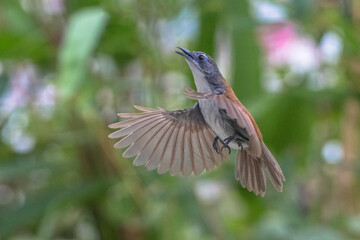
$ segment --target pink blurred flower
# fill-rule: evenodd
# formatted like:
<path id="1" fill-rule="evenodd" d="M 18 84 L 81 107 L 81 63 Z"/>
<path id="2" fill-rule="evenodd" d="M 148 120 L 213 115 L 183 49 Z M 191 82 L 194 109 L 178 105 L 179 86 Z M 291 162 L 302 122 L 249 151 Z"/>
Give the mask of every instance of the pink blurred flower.
<path id="1" fill-rule="evenodd" d="M 0 114 L 7 115 L 14 111 L 18 107 L 25 107 L 31 105 L 40 110 L 43 108 L 53 108 L 56 103 L 56 91 L 55 86 L 51 84 L 47 84 L 39 75 L 36 70 L 35 66 L 29 63 L 22 63 L 17 65 L 10 77 L 9 85 L 6 90 L 4 94 L 0 97 Z"/>
<path id="2" fill-rule="evenodd" d="M 36 105 L 40 107 L 45 107 L 49 106 L 51 107 L 55 105 L 56 94 L 55 87 L 54 85 L 50 84 L 49 84 L 39 89 L 36 98 Z"/>
<path id="3" fill-rule="evenodd" d="M 8 113 L 12 111 L 19 106 L 26 106 L 30 98 L 29 90 L 32 84 L 31 84 L 36 78 L 36 72 L 34 66 L 29 64 L 24 64 L 19 66 L 18 66 L 14 72 L 11 76 L 10 81 L 10 87 L 4 95 L 0 103 L 0 111 L 3 112 Z"/>
<path id="4" fill-rule="evenodd" d="M 299 73 L 305 73 L 317 69 L 319 65 L 319 51 L 314 40 L 307 36 L 302 36 L 297 33 L 297 29 L 295 24 L 291 22 L 278 22 L 280 23 L 268 24 L 260 28 L 260 37 L 262 45 L 266 52 L 266 57 L 269 65 L 275 67 L 289 67 L 291 71 Z"/>
<path id="5" fill-rule="evenodd" d="M 50 15 L 59 15 L 63 13 L 65 9 L 64 6 L 64 0 L 42 0 L 43 8 L 46 13 Z"/>

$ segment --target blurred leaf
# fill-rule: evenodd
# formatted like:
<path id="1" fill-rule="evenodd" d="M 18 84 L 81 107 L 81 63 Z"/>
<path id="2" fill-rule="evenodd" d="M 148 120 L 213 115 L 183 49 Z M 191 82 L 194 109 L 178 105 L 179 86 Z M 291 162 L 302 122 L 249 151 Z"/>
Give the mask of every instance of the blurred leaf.
<path id="1" fill-rule="evenodd" d="M 232 83 L 233 89 L 240 100 L 247 100 L 258 95 L 261 91 L 260 72 L 261 74 L 260 55 L 260 51 L 255 32 L 255 23 L 250 14 L 249 3 L 246 1 L 229 0 L 228 7 L 228 13 L 229 24 L 231 24 L 232 32 L 231 31 L 232 39 L 232 67 L 233 71 L 232 78 Z"/>
<path id="2" fill-rule="evenodd" d="M 292 0 L 290 1 L 291 5 L 291 8 L 293 17 L 299 20 L 305 20 L 311 16 L 311 14 L 315 12 L 315 8 L 314 5 L 315 5 L 314 1 L 310 0 Z"/>
<path id="3" fill-rule="evenodd" d="M 96 181 L 77 184 L 73 186 L 62 186 L 58 188 L 53 188 L 33 198 L 26 201 L 24 205 L 18 208 L 14 208 L 3 211 L 0 217 L 0 238 L 2 239 L 10 234 L 17 229 L 27 226 L 34 225 L 39 218 L 47 211 L 51 211 L 62 208 L 67 204 L 78 204 L 81 202 L 87 201 L 97 195 L 104 192 L 110 184 L 107 180 L 96 179 Z"/>
<path id="4" fill-rule="evenodd" d="M 0 74 L 0 95 L 1 97 L 3 93 L 6 89 L 8 85 L 9 81 L 9 79 L 7 75 L 5 74 Z"/>
<path id="5" fill-rule="evenodd" d="M 0 26 L 0 59 L 31 59 L 35 62 L 40 61 L 44 63 L 48 62 L 49 57 L 52 53 L 52 47 L 48 42 L 47 37 L 42 30 L 42 26 L 37 26 L 33 16 L 23 10 L 24 9 L 16 1 L 6 0 L 2 2 L 3 6 L 0 9 L 0 16 L 2 16 L 3 23 Z"/>
<path id="6" fill-rule="evenodd" d="M 315 106 L 307 98 L 303 98 L 298 95 L 286 94 L 281 95 L 265 96 L 258 99 L 256 103 L 256 113 L 254 114 L 262 132 L 264 137 L 265 143 L 270 145 L 279 151 L 290 144 L 300 144 L 306 141 L 309 137 L 315 113 Z"/>
<path id="7" fill-rule="evenodd" d="M 0 35 L 0 59 L 16 59 L 21 60 L 29 58 L 33 60 L 34 62 L 38 61 L 44 62 L 44 59 L 48 59 L 51 54 L 52 47 L 48 44 L 46 39 L 42 36 L 40 32 L 36 30 L 31 31 L 33 32 L 25 33 L 15 33 L 5 32 Z"/>
<path id="8" fill-rule="evenodd" d="M 306 227 L 302 229 L 295 234 L 296 235 L 292 234 L 287 237 L 292 237 L 292 239 L 297 240 L 309 240 L 307 239 L 316 240 L 321 240 L 325 239 L 330 240 L 341 240 L 345 239 L 345 236 L 339 232 L 337 230 L 326 227 L 320 226 L 309 226 L 311 227 Z"/>
<path id="9" fill-rule="evenodd" d="M 65 98 L 73 95 L 82 85 L 86 84 L 86 71 L 89 63 L 90 57 L 96 46 L 99 40 L 107 19 L 107 15 L 100 8 L 88 8 L 78 12 L 70 18 L 63 45 L 61 49 L 59 63 L 59 86 L 62 94 Z"/>
<path id="10" fill-rule="evenodd" d="M 0 181 L 8 181 L 25 175 L 31 170 L 36 169 L 43 168 L 47 167 L 46 163 L 42 162 L 33 158 L 31 159 L 25 159 L 19 160 L 13 159 L 10 161 L 6 161 L 6 163 L 0 165 Z"/>
<path id="11" fill-rule="evenodd" d="M 136 27 L 137 23 L 135 19 L 127 18 L 124 16 L 119 16 L 112 14 L 109 18 L 109 22 L 104 32 L 102 40 L 99 45 L 99 49 L 102 53 L 107 54 L 116 59 L 119 64 L 129 63 L 129 61 L 137 56 L 137 52 L 142 48 L 141 43 L 138 38 Z"/>
<path id="12" fill-rule="evenodd" d="M 34 22 L 34 17 L 26 12 L 24 10 L 21 5 L 17 1 L 7 0 L 3 0 L 1 1 L 1 5 L 0 12 L 1 16 L 4 16 L 6 25 L 4 26 L 10 30 L 15 33 L 28 33 L 35 29 L 36 27 L 35 20 Z"/>

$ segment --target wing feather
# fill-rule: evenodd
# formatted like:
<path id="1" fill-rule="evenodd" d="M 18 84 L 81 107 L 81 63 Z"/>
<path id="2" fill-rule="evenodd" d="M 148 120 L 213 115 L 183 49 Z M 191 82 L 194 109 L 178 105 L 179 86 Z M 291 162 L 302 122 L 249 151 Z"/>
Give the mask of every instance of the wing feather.
<path id="1" fill-rule="evenodd" d="M 179 174 L 180 171 L 181 173 L 182 166 L 184 159 L 184 135 L 185 125 L 180 123 L 179 128 L 177 135 L 175 139 L 176 140 L 175 143 L 173 150 L 172 148 L 171 157 L 170 170 L 170 174 L 174 176 L 175 175 Z"/>
<path id="2" fill-rule="evenodd" d="M 200 134 L 198 134 L 200 141 L 201 148 L 203 149 L 205 158 L 205 162 L 206 170 L 209 171 L 214 167 L 215 163 L 214 150 L 213 152 L 212 146 L 209 145 L 204 133 L 203 130 L 199 130 L 198 133 Z M 198 129 L 200 128 L 198 125 Z"/>
<path id="3" fill-rule="evenodd" d="M 144 113 L 118 113 L 117 115 L 122 118 L 128 118 L 135 119 L 149 115 L 152 115 L 147 112 L 142 112 Z"/>
<path id="4" fill-rule="evenodd" d="M 149 140 L 147 144 L 142 148 L 140 152 L 135 159 L 133 164 L 136 166 L 140 166 L 146 164 L 147 164 L 147 162 L 151 157 L 154 152 L 159 146 L 159 144 L 169 130 L 171 126 L 171 121 L 167 121 L 164 125 L 156 134 L 153 138 Z"/>
<path id="5" fill-rule="evenodd" d="M 119 122 L 112 124 L 109 125 L 109 128 L 117 129 L 120 128 L 125 128 L 130 126 L 142 120 L 144 120 L 144 116 L 143 118 L 139 120 L 138 118 L 134 119 L 130 119 Z M 111 138 L 112 134 L 110 134 L 109 137 Z"/>
<path id="6" fill-rule="evenodd" d="M 176 175 L 180 174 L 185 176 L 193 173 L 196 175 L 200 174 L 205 168 L 209 172 L 216 164 L 218 167 L 227 156 L 223 153 L 219 154 L 213 150 L 212 145 L 215 135 L 211 128 L 207 125 L 202 115 L 198 103 L 193 108 L 175 111 L 166 111 L 160 108 L 154 109 L 138 106 L 134 106 L 141 113 L 123 113 L 117 114 L 125 120 L 109 125 L 109 128 L 120 129 L 109 135 L 110 138 L 122 138 L 114 146 L 117 148 L 127 148 L 122 155 L 126 158 L 136 156 L 133 164 L 136 166 L 145 165 L 148 170 L 152 170 L 156 168 L 159 174 L 169 171 L 171 175 Z"/>
<path id="7" fill-rule="evenodd" d="M 110 138 L 119 138 L 127 135 L 130 134 L 135 131 L 142 128 L 160 118 L 164 119 L 165 118 L 161 115 L 156 115 L 154 116 L 150 116 L 144 117 L 140 119 L 134 123 L 115 132 L 109 135 Z"/>
<path id="8" fill-rule="evenodd" d="M 154 140 L 154 138 L 158 132 L 164 128 L 164 127 L 169 121 L 165 119 L 160 120 L 162 121 L 158 121 L 156 122 L 157 124 L 147 132 L 132 143 L 130 147 L 123 153 L 123 157 L 127 158 L 135 156 L 139 154 L 144 147 L 146 147 L 149 142 L 153 142 Z"/>
<path id="9" fill-rule="evenodd" d="M 150 123 L 148 125 L 144 126 L 140 129 L 131 133 L 127 136 L 114 145 L 115 148 L 122 148 L 126 147 L 130 145 L 135 141 L 146 133 L 157 124 L 162 121 L 160 120 L 162 119 L 157 119 L 154 121 L 150 121 Z"/>
<path id="10" fill-rule="evenodd" d="M 191 131 L 191 141 L 192 139 L 191 145 L 193 152 L 194 159 L 193 162 L 194 173 L 195 175 L 199 175 L 204 169 L 206 165 L 205 161 L 205 157 L 200 143 L 199 134 L 197 126 L 197 124 L 196 122 L 192 124 Z"/>
<path id="11" fill-rule="evenodd" d="M 204 129 L 204 131 L 208 145 L 210 145 L 211 147 L 214 137 L 215 137 L 208 129 Z M 214 151 L 210 151 L 212 152 L 212 158 L 214 161 L 215 165 L 220 166 L 220 165 L 222 161 L 222 159 L 221 154 L 214 154 Z M 221 149 L 219 152 L 223 153 L 222 152 Z"/>
<path id="12" fill-rule="evenodd" d="M 255 194 L 257 193 L 257 185 L 255 177 L 256 174 L 255 171 L 254 161 L 250 161 L 249 166 L 250 164 L 250 178 L 252 187 Z"/>
<path id="13" fill-rule="evenodd" d="M 169 171 L 170 168 L 174 159 L 176 149 L 177 139 L 179 134 L 180 128 L 181 125 L 179 123 L 174 129 L 173 135 L 171 135 L 167 143 L 165 144 L 167 144 L 164 148 L 164 152 L 159 163 L 158 169 L 158 173 L 161 174 L 166 172 Z"/>
<path id="14" fill-rule="evenodd" d="M 185 125 L 184 137 L 183 142 L 184 146 L 183 149 L 184 155 L 182 168 L 182 172 L 183 176 L 186 176 L 190 174 L 193 170 L 193 153 L 191 147 L 191 122 L 186 122 Z"/>
<path id="15" fill-rule="evenodd" d="M 156 168 L 158 168 L 161 163 L 167 149 L 167 146 L 172 136 L 172 135 L 177 128 L 176 129 L 177 125 L 176 123 L 172 125 L 171 125 L 159 143 L 157 148 L 153 150 L 153 151 L 146 164 L 147 170 L 152 170 Z"/>

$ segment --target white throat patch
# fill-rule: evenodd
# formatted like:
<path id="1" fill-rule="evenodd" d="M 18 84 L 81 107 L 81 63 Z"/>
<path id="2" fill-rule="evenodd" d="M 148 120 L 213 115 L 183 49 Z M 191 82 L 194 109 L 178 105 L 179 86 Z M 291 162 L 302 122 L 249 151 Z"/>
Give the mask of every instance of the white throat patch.
<path id="1" fill-rule="evenodd" d="M 192 72 L 195 82 L 196 87 L 198 92 L 206 93 L 211 91 L 211 89 L 205 77 L 204 73 L 203 73 L 191 62 L 186 59 L 187 62 Z"/>

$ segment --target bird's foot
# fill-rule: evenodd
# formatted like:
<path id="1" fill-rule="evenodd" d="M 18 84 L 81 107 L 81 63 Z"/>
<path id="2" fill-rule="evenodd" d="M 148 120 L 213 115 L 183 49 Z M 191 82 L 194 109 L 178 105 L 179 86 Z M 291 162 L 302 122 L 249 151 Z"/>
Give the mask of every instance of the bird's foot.
<path id="1" fill-rule="evenodd" d="M 231 150 L 229 146 L 228 146 L 230 142 L 234 140 L 236 137 L 236 135 L 233 135 L 229 137 L 225 139 L 224 138 L 223 144 L 223 148 L 222 146 L 221 150 L 224 148 L 228 149 L 230 155 L 231 151 Z"/>
<path id="2" fill-rule="evenodd" d="M 236 138 L 236 135 L 233 135 L 229 137 L 225 139 L 224 140 L 224 144 L 227 145 Z"/>
<path id="3" fill-rule="evenodd" d="M 228 149 L 230 155 L 231 151 L 231 150 L 229 146 L 228 147 L 228 143 L 229 143 L 234 139 L 230 139 L 230 140 L 229 142 L 229 138 L 226 138 L 223 142 L 218 136 L 214 138 L 213 147 L 214 150 L 219 154 L 221 153 L 218 150 L 218 141 L 220 141 L 223 146 L 222 146 L 220 150 L 222 151 L 224 148 Z"/>
<path id="4" fill-rule="evenodd" d="M 218 150 L 218 141 L 220 141 L 223 145 L 223 142 L 217 135 L 214 139 L 213 144 L 213 148 L 219 155 L 220 153 Z"/>
<path id="5" fill-rule="evenodd" d="M 225 144 L 224 144 L 221 149 L 221 150 L 225 148 L 229 151 L 229 156 L 231 154 L 231 150 L 229 146 Z"/>

